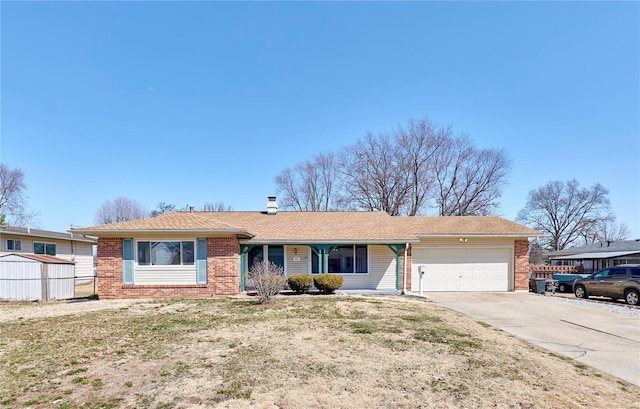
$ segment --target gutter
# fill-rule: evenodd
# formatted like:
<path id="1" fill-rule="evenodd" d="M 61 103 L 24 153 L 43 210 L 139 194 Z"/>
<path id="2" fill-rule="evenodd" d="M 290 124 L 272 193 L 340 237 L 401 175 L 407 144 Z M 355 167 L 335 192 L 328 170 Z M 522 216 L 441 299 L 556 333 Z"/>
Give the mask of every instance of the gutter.
<path id="1" fill-rule="evenodd" d="M 214 230 L 210 229 L 141 229 L 95 230 L 89 230 L 75 229 L 71 232 L 100 237 L 121 237 L 125 235 L 156 234 L 192 234 L 215 235 L 224 235 L 231 234 L 248 236 L 248 238 L 255 237 L 255 233 L 248 230 L 238 229 L 218 229 Z"/>
<path id="2" fill-rule="evenodd" d="M 462 233 L 449 234 L 415 234 L 419 238 L 435 238 L 439 237 L 450 238 L 457 238 L 461 236 L 469 237 L 492 238 L 521 238 L 525 237 L 530 238 L 535 238 L 544 237 L 544 234 L 534 235 L 536 234 L 516 234 L 512 233 L 506 234 L 488 234 L 466 233 L 460 232 Z"/>

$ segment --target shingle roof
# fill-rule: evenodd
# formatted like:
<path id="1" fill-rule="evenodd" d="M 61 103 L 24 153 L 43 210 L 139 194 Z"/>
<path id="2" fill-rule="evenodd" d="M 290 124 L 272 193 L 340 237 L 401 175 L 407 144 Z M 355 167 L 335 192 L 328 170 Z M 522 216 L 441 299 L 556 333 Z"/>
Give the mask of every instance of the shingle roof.
<path id="1" fill-rule="evenodd" d="M 416 238 L 409 233 L 392 217 L 385 212 L 279 212 L 273 216 L 262 212 L 213 212 L 202 214 L 208 217 L 228 223 L 232 222 L 250 229 L 256 235 L 251 241 L 288 242 L 304 241 L 309 242 L 329 242 L 333 241 L 346 242 L 352 241 L 363 242 L 388 241 L 401 242 Z"/>
<path id="2" fill-rule="evenodd" d="M 405 242 L 417 241 L 419 236 L 442 235 L 483 235 L 528 237 L 533 236 L 541 236 L 540 232 L 499 217 L 488 216 L 414 217 L 390 216 L 385 212 L 280 212 L 271 216 L 264 212 L 170 212 L 154 218 L 76 229 L 72 231 L 99 236 L 110 235 L 125 232 L 162 232 L 166 231 L 185 232 L 193 231 L 201 232 L 237 234 L 254 242 Z"/>
<path id="3" fill-rule="evenodd" d="M 617 252 L 637 251 L 640 252 L 640 239 L 636 240 L 627 240 L 604 242 L 599 242 L 557 251 L 547 253 L 548 256 L 552 256 L 570 255 L 582 253 Z"/>
<path id="4" fill-rule="evenodd" d="M 55 239 L 75 241 L 93 243 L 97 243 L 96 239 L 92 237 L 84 237 L 86 236 L 72 233 L 64 233 L 30 228 L 10 226 L 0 226 L 0 234 L 9 234 L 19 236 Z"/>
<path id="5" fill-rule="evenodd" d="M 439 235 L 493 235 L 534 236 L 542 236 L 541 232 L 497 216 L 432 216 L 414 217 L 409 216 L 402 217 L 410 229 L 412 233 L 418 236 Z"/>
<path id="6" fill-rule="evenodd" d="M 91 232 L 99 237 L 101 233 L 115 232 L 152 231 L 162 232 L 164 231 L 197 232 L 202 232 L 207 231 L 212 232 L 245 235 L 248 237 L 253 236 L 251 232 L 244 228 L 234 226 L 212 218 L 203 215 L 207 213 L 173 212 L 168 212 L 156 217 L 94 226 L 82 228 L 72 229 L 72 231 L 79 232 Z"/>

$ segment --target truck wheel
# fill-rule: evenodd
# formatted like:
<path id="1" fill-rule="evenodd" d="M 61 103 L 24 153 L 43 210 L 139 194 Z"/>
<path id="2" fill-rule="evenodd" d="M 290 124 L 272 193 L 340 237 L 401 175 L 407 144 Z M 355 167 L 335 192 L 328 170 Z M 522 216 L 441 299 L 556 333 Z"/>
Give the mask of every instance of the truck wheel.
<path id="1" fill-rule="evenodd" d="M 576 298 L 588 298 L 588 295 L 584 286 L 580 285 L 579 285 L 575 287 L 574 292 Z"/>
<path id="2" fill-rule="evenodd" d="M 640 297 L 640 293 L 637 290 L 633 289 L 629 289 L 625 294 L 625 302 L 630 305 L 638 305 Z"/>
<path id="3" fill-rule="evenodd" d="M 559 292 L 563 293 L 566 292 L 567 288 L 566 288 L 565 284 L 560 284 L 558 290 L 559 288 Z"/>

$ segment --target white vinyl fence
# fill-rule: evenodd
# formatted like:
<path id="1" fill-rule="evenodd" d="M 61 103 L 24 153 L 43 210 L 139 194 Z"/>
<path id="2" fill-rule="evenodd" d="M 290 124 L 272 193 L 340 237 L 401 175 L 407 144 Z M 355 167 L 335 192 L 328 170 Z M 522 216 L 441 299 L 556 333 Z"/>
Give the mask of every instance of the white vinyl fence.
<path id="1" fill-rule="evenodd" d="M 0 300 L 19 301 L 32 301 L 43 300 L 48 301 L 74 298 L 75 268 L 74 263 L 50 263 L 38 261 L 15 255 L 0 257 Z"/>

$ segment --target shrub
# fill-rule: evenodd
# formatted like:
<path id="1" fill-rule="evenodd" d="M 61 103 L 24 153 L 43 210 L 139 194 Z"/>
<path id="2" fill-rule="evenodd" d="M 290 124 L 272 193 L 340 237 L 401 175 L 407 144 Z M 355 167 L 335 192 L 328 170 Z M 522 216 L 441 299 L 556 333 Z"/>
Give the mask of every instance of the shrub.
<path id="1" fill-rule="evenodd" d="M 285 286 L 287 281 L 283 274 L 284 270 L 273 263 L 265 260 L 252 266 L 248 274 L 248 277 L 253 280 L 253 284 L 257 295 L 259 304 L 266 304 L 270 302 L 272 297 L 278 294 Z"/>
<path id="2" fill-rule="evenodd" d="M 326 294 L 330 294 L 341 287 L 344 281 L 343 277 L 338 275 L 332 274 L 320 274 L 313 277 L 314 284 L 317 289 L 321 292 Z"/>
<path id="3" fill-rule="evenodd" d="M 288 284 L 289 288 L 299 294 L 307 293 L 310 288 L 313 284 L 313 279 L 310 275 L 302 274 L 297 274 L 289 277 L 288 280 Z"/>

